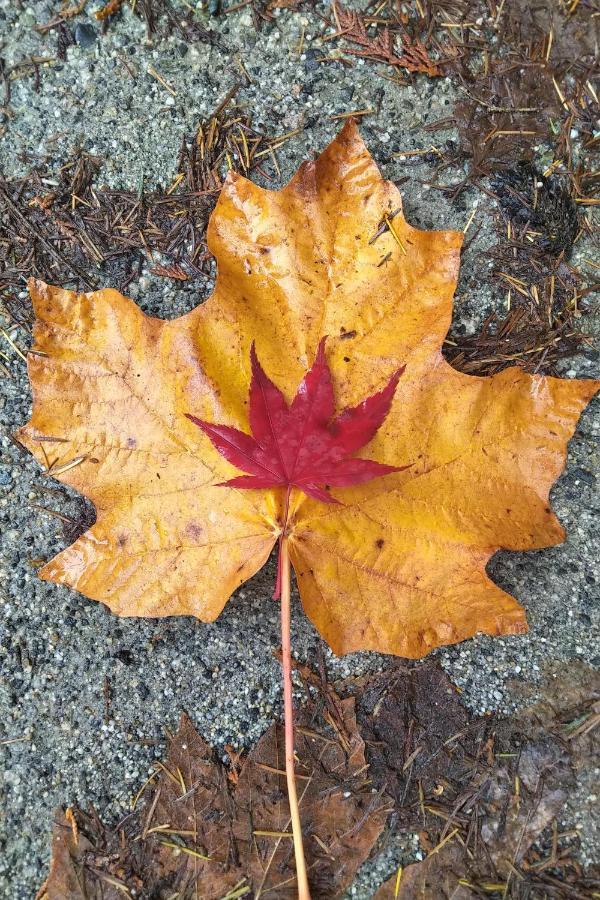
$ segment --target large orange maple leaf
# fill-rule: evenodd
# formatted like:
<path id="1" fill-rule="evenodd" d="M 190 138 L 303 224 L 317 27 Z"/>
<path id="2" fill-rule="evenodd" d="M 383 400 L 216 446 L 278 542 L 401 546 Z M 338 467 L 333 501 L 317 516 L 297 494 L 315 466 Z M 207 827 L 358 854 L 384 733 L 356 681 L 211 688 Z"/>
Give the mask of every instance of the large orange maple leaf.
<path id="1" fill-rule="evenodd" d="M 271 192 L 230 173 L 209 226 L 209 245 L 219 264 L 215 289 L 208 301 L 174 322 L 147 317 L 132 301 L 111 289 L 81 295 L 33 281 L 30 287 L 37 317 L 34 352 L 28 358 L 34 401 L 32 419 L 17 436 L 55 477 L 91 498 L 97 510 L 97 523 L 40 571 L 41 578 L 69 585 L 121 615 L 163 616 L 188 614 L 214 621 L 233 591 L 263 566 L 281 532 L 284 500 L 280 489 L 246 491 L 219 485 L 238 473 L 185 413 L 247 431 L 251 342 L 265 370 L 289 403 L 325 336 L 338 409 L 355 404 L 384 387 L 399 368 L 405 366 L 387 418 L 361 456 L 404 469 L 363 485 L 333 489 L 340 505 L 325 505 L 294 489 L 288 519 L 289 549 L 306 613 L 336 653 L 367 649 L 413 657 L 480 632 L 497 635 L 524 632 L 527 622 L 521 605 L 487 578 L 485 564 L 497 549 L 529 550 L 559 543 L 565 535 L 548 502 L 549 490 L 563 468 L 567 444 L 583 407 L 600 386 L 599 382 L 532 376 L 515 367 L 490 377 L 471 377 L 455 371 L 440 355 L 449 324 L 463 234 L 414 230 L 402 217 L 398 189 L 383 179 L 351 122 L 315 162 L 304 163 L 287 188 Z M 393 227 L 371 240 L 387 217 L 393 216 Z"/>

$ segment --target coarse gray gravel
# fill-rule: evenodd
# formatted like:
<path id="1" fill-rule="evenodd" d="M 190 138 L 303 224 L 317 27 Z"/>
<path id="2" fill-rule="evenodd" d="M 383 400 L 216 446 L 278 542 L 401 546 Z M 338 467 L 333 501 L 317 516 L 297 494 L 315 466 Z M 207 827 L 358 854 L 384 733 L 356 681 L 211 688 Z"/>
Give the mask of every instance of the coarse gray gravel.
<path id="1" fill-rule="evenodd" d="M 10 442 L 10 434 L 29 418 L 30 396 L 23 361 L 6 345 L 12 377 L 1 381 L 0 522 L 2 557 L 0 564 L 0 898 L 29 900 L 46 875 L 53 808 L 91 800 L 104 818 L 119 815 L 148 774 L 149 766 L 164 750 L 163 725 L 174 727 L 182 708 L 189 712 L 205 738 L 221 750 L 225 743 L 249 747 L 280 711 L 279 669 L 271 654 L 278 645 L 278 609 L 271 599 L 273 563 L 236 593 L 217 623 L 205 625 L 187 617 L 170 620 L 121 620 L 70 590 L 37 581 L 33 561 L 52 556 L 67 543 L 60 521 L 32 505 L 48 506 L 70 517 L 80 514 L 83 502 L 66 488 L 43 476 L 37 464 Z M 181 137 L 212 111 L 236 82 L 242 83 L 237 100 L 251 112 L 254 124 L 270 135 L 304 129 L 277 152 L 284 181 L 307 155 L 324 147 L 341 125 L 330 116 L 358 109 L 375 110 L 361 121 L 363 137 L 388 178 L 411 177 L 402 187 L 407 218 L 418 227 L 464 227 L 474 205 L 481 232 L 465 256 L 456 301 L 455 326 L 469 333 L 502 298 L 481 287 L 487 262 L 476 252 L 493 242 L 489 198 L 470 189 L 456 205 L 416 180 L 429 177 L 427 166 L 392 156 L 400 151 L 430 147 L 433 136 L 422 127 L 449 114 L 457 94 L 449 79 L 415 78 L 404 87 L 376 76 L 379 67 L 362 61 L 317 63 L 317 57 L 334 49 L 320 40 L 323 25 L 314 13 L 283 11 L 257 33 L 246 8 L 211 20 L 182 1 L 178 6 L 182 19 L 193 17 L 214 31 L 221 47 L 186 43 L 178 37 L 149 43 L 143 25 L 126 7 L 102 36 L 91 13 L 102 4 L 93 1 L 76 21 L 78 45 L 68 48 L 66 60 L 40 65 L 38 89 L 31 71 L 24 69 L 11 84 L 10 112 L 0 119 L 0 166 L 7 175 L 20 174 L 45 156 L 59 164 L 76 144 L 105 159 L 100 179 L 115 187 L 167 185 L 173 180 Z M 553 506 L 570 535 L 563 546 L 526 554 L 497 554 L 489 568 L 495 580 L 524 603 L 531 627 L 529 635 L 499 639 L 480 637 L 437 653 L 474 712 L 512 709 L 516 682 L 535 682 L 543 664 L 554 659 L 557 670 L 574 658 L 600 664 L 598 602 L 598 465 L 599 401 L 590 405 L 570 446 L 567 471 L 553 492 Z M 8 67 L 29 56 L 56 57 L 56 34 L 40 35 L 31 26 L 52 18 L 59 4 L 40 0 L 29 4 L 0 0 L 0 54 Z M 202 298 L 145 272 L 130 290 L 146 311 L 172 318 Z M 599 835 L 593 815 L 593 774 L 573 797 L 564 822 L 581 830 L 583 861 L 594 859 Z M 417 843 L 405 837 L 362 876 L 349 894 L 366 898 L 401 859 L 415 858 Z M 339 660 L 326 653 L 332 679 L 386 666 L 386 657 L 357 653 Z M 310 659 L 320 640 L 296 603 L 293 614 L 293 644 L 300 659 Z M 597 377 L 597 362 L 592 354 L 566 363 L 566 376 Z M 174 97 L 147 70 L 151 65 L 172 88 Z M 106 718 L 105 679 L 111 688 Z M 453 135 L 436 132 L 436 142 Z M 241 63 L 253 80 L 247 85 Z"/>

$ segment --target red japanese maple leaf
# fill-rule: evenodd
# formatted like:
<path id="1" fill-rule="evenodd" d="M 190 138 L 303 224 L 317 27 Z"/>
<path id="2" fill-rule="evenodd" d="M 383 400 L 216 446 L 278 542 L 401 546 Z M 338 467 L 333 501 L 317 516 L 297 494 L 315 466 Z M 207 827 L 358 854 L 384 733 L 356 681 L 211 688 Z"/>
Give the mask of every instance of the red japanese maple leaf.
<path id="1" fill-rule="evenodd" d="M 287 488 L 288 494 L 293 486 L 323 503 L 340 503 L 327 490 L 331 487 L 341 487 L 365 482 L 377 477 L 406 468 L 387 465 L 375 461 L 349 456 L 371 441 L 388 413 L 403 366 L 394 373 L 385 387 L 356 406 L 345 410 L 333 419 L 334 397 L 331 374 L 325 355 L 325 337 L 320 342 L 314 363 L 299 386 L 292 403 L 288 405 L 283 394 L 264 372 L 257 357 L 254 343 L 251 348 L 252 377 L 249 396 L 251 435 L 230 426 L 209 423 L 190 414 L 186 416 L 202 429 L 222 456 L 247 475 L 235 477 L 222 484 L 226 486 L 248 489 Z"/>

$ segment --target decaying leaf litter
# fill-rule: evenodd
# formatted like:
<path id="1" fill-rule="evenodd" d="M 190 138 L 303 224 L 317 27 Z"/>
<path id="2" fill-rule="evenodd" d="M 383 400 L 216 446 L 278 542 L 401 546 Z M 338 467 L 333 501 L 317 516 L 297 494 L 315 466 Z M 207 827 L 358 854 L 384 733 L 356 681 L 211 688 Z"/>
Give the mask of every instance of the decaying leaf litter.
<path id="1" fill-rule="evenodd" d="M 544 364 L 543 363 L 541 369 L 543 372 L 544 368 Z M 517 294 L 520 292 L 516 291 L 515 294 Z M 470 227 L 474 227 L 476 226 L 472 226 Z M 546 355 L 546 359 L 547 361 L 547 357 Z M 433 154 L 436 155 L 438 154 Z"/>
<path id="2" fill-rule="evenodd" d="M 573 783 L 573 766 L 594 768 L 600 688 L 597 671 L 581 665 L 559 699 L 551 679 L 540 702 L 512 721 L 470 717 L 451 682 L 435 662 L 410 667 L 398 663 L 385 673 L 331 686 L 324 675 L 299 665 L 307 699 L 299 714 L 298 760 L 307 824 L 307 861 L 315 898 L 341 896 L 360 862 L 381 845 L 384 826 L 418 830 L 425 861 L 398 870 L 374 895 L 381 898 L 445 900 L 449 897 L 594 898 L 600 885 L 600 871 L 583 872 L 573 855 L 573 833 L 560 831 L 557 818 Z M 53 860 L 50 874 L 39 894 L 40 900 L 77 900 L 98 895 L 110 898 L 133 892 L 146 896 L 199 895 L 208 898 L 296 896 L 291 888 L 289 812 L 283 799 L 282 728 L 273 725 L 247 757 L 231 756 L 227 769 L 218 762 L 185 715 L 176 734 L 170 737 L 168 755 L 133 799 L 131 811 L 115 826 L 104 825 L 94 809 L 57 811 L 53 835 Z"/>

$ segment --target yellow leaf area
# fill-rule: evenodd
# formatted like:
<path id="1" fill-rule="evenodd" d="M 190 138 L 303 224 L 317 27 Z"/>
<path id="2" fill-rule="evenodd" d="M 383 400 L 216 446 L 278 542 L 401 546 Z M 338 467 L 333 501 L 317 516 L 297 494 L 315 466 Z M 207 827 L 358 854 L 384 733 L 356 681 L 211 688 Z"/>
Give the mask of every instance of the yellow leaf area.
<path id="1" fill-rule="evenodd" d="M 521 605 L 487 578 L 485 565 L 495 551 L 539 549 L 562 541 L 565 534 L 548 504 L 549 490 L 564 466 L 567 445 L 580 413 L 600 382 L 532 376 L 515 367 L 488 378 L 457 373 L 440 355 L 450 321 L 463 234 L 451 231 L 419 231 L 404 221 L 398 189 L 383 179 L 351 122 L 314 162 L 305 162 L 285 189 L 270 192 L 237 175 L 229 174 L 209 226 L 209 246 L 218 263 L 214 294 L 190 313 L 170 322 L 148 317 L 133 302 L 110 288 L 81 295 L 33 281 L 30 289 L 36 312 L 35 346 L 28 363 L 35 404 L 31 420 L 17 436 L 52 474 L 94 501 L 98 522 L 40 571 L 43 579 L 68 585 L 124 616 L 194 615 L 207 622 L 216 619 L 232 592 L 264 565 L 281 531 L 282 501 L 279 490 L 247 491 L 217 486 L 238 473 L 185 414 L 247 430 L 251 341 L 267 374 L 291 400 L 324 334 L 339 409 L 356 404 L 384 386 L 397 367 L 405 365 L 388 418 L 361 456 L 408 469 L 359 486 L 333 491 L 342 505 L 325 505 L 294 492 L 288 525 L 290 552 L 306 614 L 336 653 L 370 649 L 412 658 L 481 632 L 496 635 L 524 632 L 527 622 Z M 392 226 L 372 240 L 390 215 Z"/>

